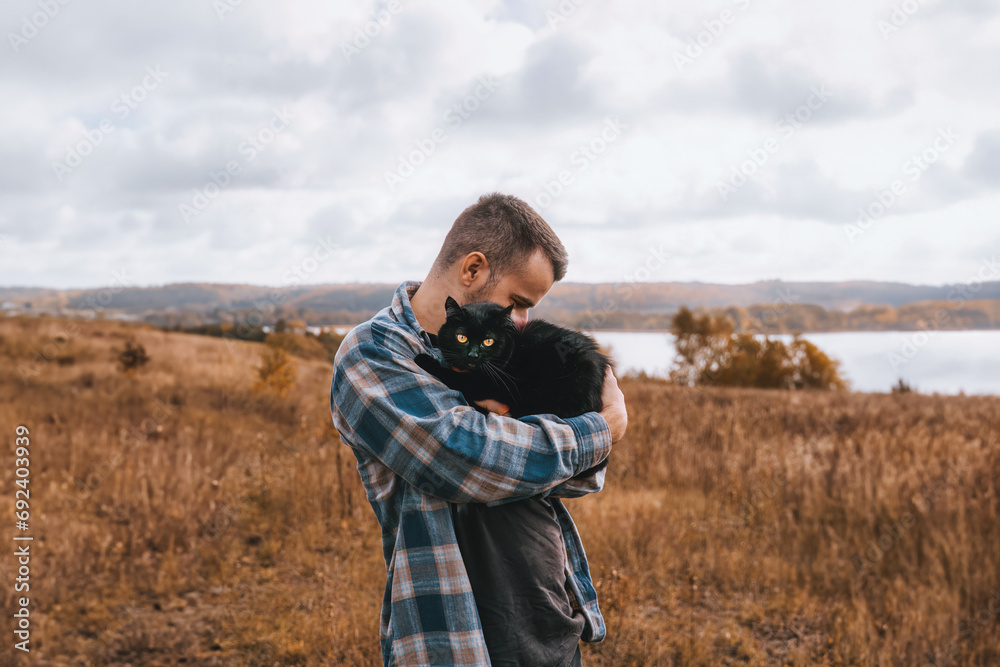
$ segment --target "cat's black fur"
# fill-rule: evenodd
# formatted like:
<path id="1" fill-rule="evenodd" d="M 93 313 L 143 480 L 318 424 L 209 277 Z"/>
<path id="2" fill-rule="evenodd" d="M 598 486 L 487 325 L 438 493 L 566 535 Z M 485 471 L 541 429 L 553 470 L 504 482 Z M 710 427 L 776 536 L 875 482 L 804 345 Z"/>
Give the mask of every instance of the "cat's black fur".
<path id="1" fill-rule="evenodd" d="M 417 364 L 450 387 L 462 392 L 470 404 L 477 400 L 494 399 L 510 407 L 507 416 L 515 418 L 536 414 L 553 414 L 564 419 L 603 409 L 602 392 L 607 366 L 614 368 L 613 361 L 599 350 L 595 341 L 588 335 L 538 319 L 530 320 L 519 330 L 510 316 L 513 306 L 503 307 L 491 302 L 478 302 L 460 306 L 450 295 L 445 302 L 447 319 L 437 333 L 437 345 L 449 367 L 442 366 L 434 357 L 421 353 L 414 358 Z M 589 474 L 607 465 L 606 459 L 580 475 Z M 493 344 L 487 347 L 482 344 L 485 339 L 493 339 Z M 466 342 L 458 342 L 459 334 L 467 337 Z"/>

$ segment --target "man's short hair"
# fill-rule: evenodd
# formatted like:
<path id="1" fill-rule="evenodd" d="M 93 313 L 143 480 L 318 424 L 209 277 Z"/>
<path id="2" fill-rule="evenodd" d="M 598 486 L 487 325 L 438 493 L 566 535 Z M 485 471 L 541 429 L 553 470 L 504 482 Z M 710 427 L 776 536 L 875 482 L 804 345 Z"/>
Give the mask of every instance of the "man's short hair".
<path id="1" fill-rule="evenodd" d="M 495 286 L 503 276 L 518 269 L 537 249 L 541 249 L 551 262 L 555 281 L 561 280 L 565 275 L 568 263 L 568 253 L 554 231 L 530 205 L 515 196 L 491 192 L 480 197 L 477 203 L 466 208 L 454 222 L 431 269 L 439 274 L 444 273 L 457 261 L 472 252 L 482 252 L 488 263 L 490 275 L 484 288 Z"/>

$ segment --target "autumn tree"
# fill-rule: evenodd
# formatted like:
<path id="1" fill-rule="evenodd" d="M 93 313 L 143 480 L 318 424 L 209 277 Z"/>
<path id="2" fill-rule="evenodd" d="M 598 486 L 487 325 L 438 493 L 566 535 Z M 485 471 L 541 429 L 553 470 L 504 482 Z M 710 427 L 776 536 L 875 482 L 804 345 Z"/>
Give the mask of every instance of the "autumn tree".
<path id="1" fill-rule="evenodd" d="M 707 314 L 696 316 L 687 307 L 683 307 L 673 316 L 671 329 L 675 339 L 676 356 L 670 374 L 672 381 L 681 385 L 722 386 L 799 389 L 806 388 L 842 389 L 847 386 L 838 373 L 839 362 L 832 360 L 814 345 L 796 334 L 789 344 L 765 336 L 761 339 L 749 333 L 734 333 L 733 323 L 723 316 Z"/>

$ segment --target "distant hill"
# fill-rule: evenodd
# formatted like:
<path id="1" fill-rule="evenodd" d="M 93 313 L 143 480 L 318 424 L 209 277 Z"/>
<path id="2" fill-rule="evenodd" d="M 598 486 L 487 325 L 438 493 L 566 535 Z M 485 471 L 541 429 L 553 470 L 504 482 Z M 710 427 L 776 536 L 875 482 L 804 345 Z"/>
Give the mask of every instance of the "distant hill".
<path id="1" fill-rule="evenodd" d="M 732 315 L 737 322 L 754 317 L 751 308 L 773 311 L 771 328 L 785 330 L 881 329 L 894 322 L 901 327 L 926 317 L 927 301 L 952 307 L 957 293 L 983 302 L 981 317 L 966 308 L 962 318 L 953 318 L 946 328 L 1000 328 L 1000 319 L 990 301 L 1000 301 L 1000 281 L 981 283 L 973 294 L 961 285 L 936 286 L 874 281 L 825 282 L 789 282 L 774 280 L 735 285 L 694 282 L 646 283 L 556 283 L 532 315 L 570 326 L 589 328 L 669 329 L 670 318 L 682 305 L 694 309 L 744 309 Z M 24 287 L 0 287 L 0 310 L 10 313 L 44 313 L 60 316 L 84 316 L 96 311 L 109 318 L 142 320 L 164 327 L 247 321 L 257 324 L 270 324 L 280 318 L 305 320 L 310 325 L 357 324 L 388 305 L 398 283 L 359 283 L 274 287 L 244 284 L 177 283 L 164 286 L 66 290 Z M 898 315 L 894 310 L 920 302 L 925 305 Z"/>

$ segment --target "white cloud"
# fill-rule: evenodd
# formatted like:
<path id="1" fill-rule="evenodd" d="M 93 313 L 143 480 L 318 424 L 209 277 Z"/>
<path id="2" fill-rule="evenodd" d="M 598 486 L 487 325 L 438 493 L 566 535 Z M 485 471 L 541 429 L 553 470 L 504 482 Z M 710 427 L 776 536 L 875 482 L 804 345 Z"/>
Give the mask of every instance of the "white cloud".
<path id="1" fill-rule="evenodd" d="M 994 242 L 1000 159 L 1000 72 L 996 70 L 1000 5 L 976 0 L 929 4 L 885 36 L 878 22 L 891 17 L 894 3 L 853 1 L 822 5 L 773 0 L 720 0 L 700 5 L 583 3 L 560 15 L 556 0 L 417 3 L 241 3 L 220 18 L 209 2 L 157 0 L 132 9 L 106 0 L 66 5 L 36 34 L 12 47 L 38 6 L 33 0 L 5 2 L 0 19 L 6 42 L 0 54 L 5 111 L 0 143 L 0 285 L 106 285 L 116 267 L 134 266 L 138 285 L 185 281 L 275 283 L 324 234 L 340 239 L 342 249 L 316 270 L 313 281 L 397 281 L 424 276 L 448 227 L 460 211 L 485 191 L 507 190 L 532 202 L 561 189 L 542 210 L 572 252 L 568 280 L 619 280 L 654 241 L 673 247 L 677 261 L 650 279 L 736 282 L 773 278 L 842 280 L 867 278 L 935 283 L 966 279 L 977 252 Z M 855 244 L 846 243 L 843 230 L 934 141 L 937 131 L 950 127 L 959 137 Z M 234 159 L 241 169 L 189 223 L 178 210 Z M 731 197 L 721 198 L 717 186 L 774 138 L 778 146 Z M 295 117 L 248 160 L 247 137 L 259 137 L 276 108 L 289 108 Z M 831 94 L 786 136 L 778 121 L 800 109 L 817 86 Z M 169 74 L 121 113 L 115 101 L 134 94 L 151 66 Z M 396 188 L 385 183 L 402 161 L 421 162 Z M 616 117 L 627 126 L 614 141 L 599 144 L 602 127 Z M 675 58 L 691 41 L 704 43 L 692 63 L 679 69 Z M 52 169 L 74 152 L 87 152 L 68 173 Z M 595 141 L 601 152 L 582 160 L 580 150 Z M 499 83 L 477 99 L 483 76 Z M 106 118 L 114 131 L 95 135 Z M 572 181 L 555 186 L 561 171 Z M 359 49 L 345 58 L 344 43 Z"/>

